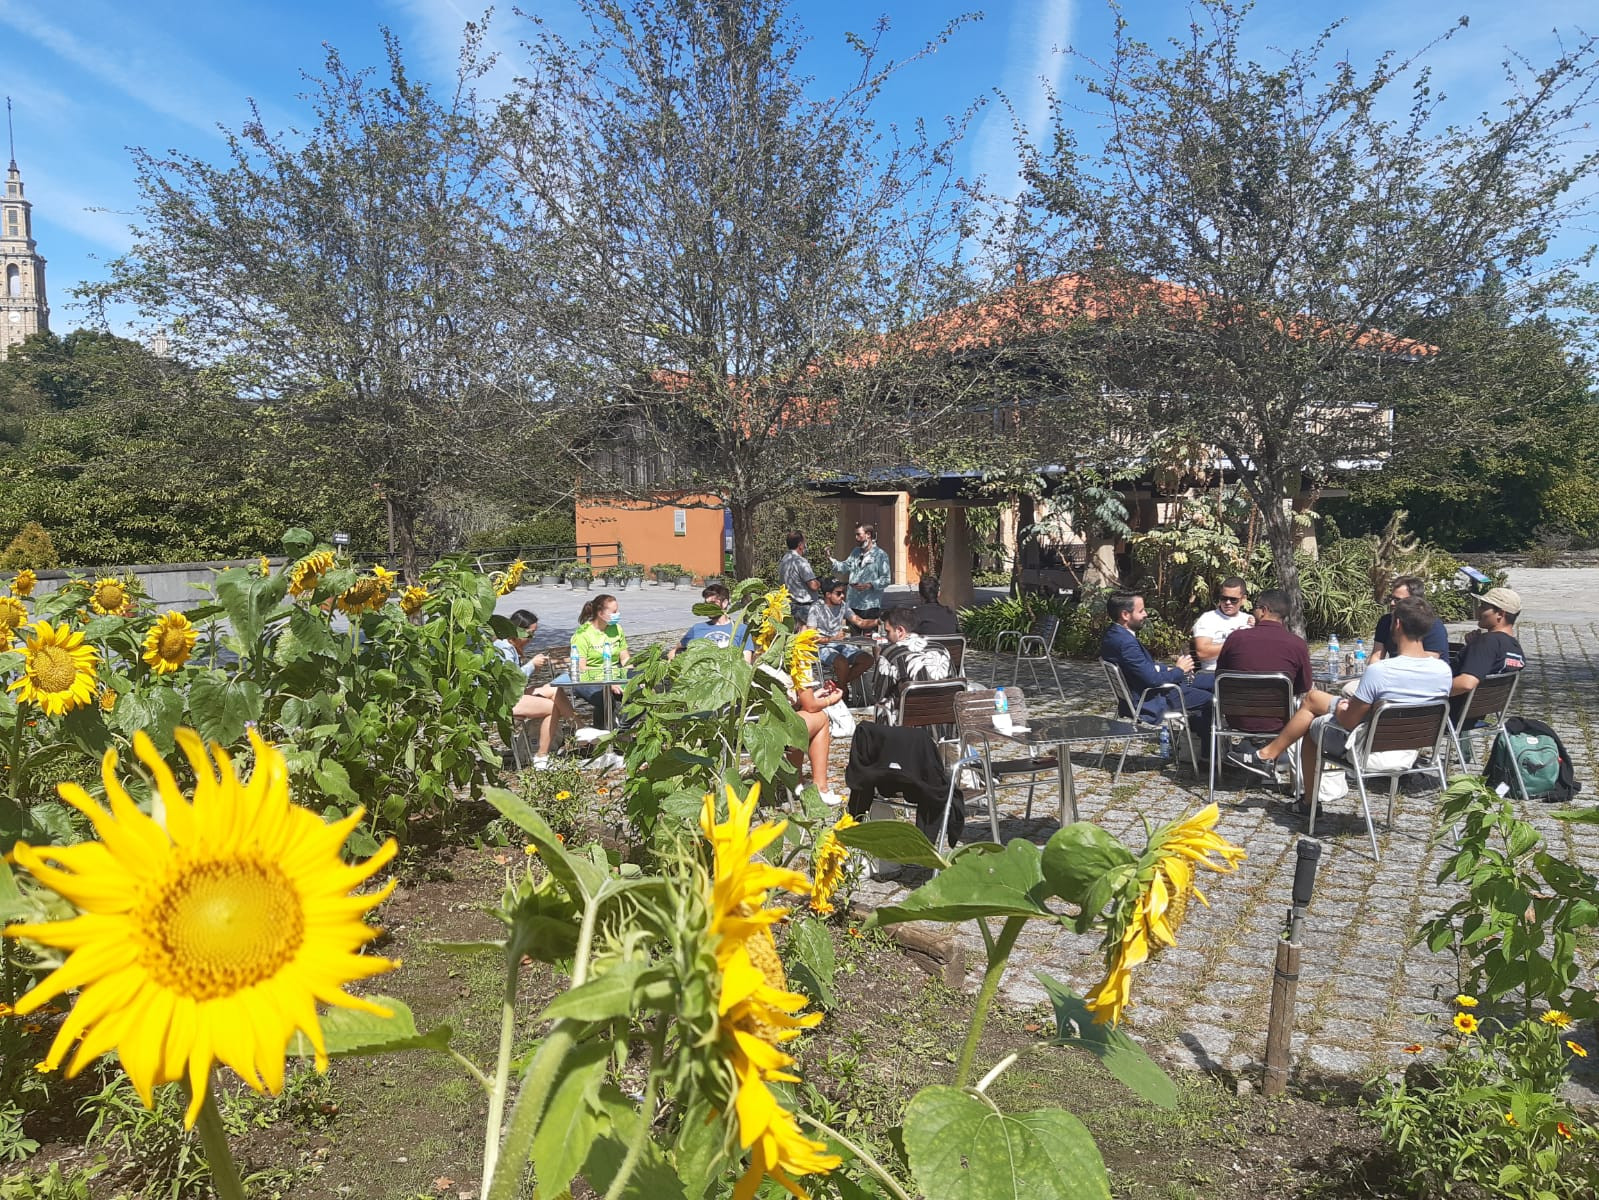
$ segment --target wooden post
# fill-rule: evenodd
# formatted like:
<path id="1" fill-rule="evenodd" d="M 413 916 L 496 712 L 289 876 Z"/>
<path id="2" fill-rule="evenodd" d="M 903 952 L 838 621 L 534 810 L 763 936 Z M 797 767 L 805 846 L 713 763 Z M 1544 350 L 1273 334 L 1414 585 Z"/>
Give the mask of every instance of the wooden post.
<path id="1" fill-rule="evenodd" d="M 1291 1064 L 1291 1045 L 1300 961 L 1300 946 L 1297 941 L 1283 940 L 1278 943 L 1268 1024 L 1263 1091 L 1266 1096 L 1281 1095 L 1286 1088 Z"/>

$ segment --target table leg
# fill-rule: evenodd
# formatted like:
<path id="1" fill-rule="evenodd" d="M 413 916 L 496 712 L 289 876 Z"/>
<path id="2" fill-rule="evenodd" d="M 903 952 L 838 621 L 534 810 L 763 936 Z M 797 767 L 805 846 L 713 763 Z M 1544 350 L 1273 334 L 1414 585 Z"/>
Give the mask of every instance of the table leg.
<path id="1" fill-rule="evenodd" d="M 1057 743 L 1058 767 L 1058 789 L 1060 801 L 1060 824 L 1067 825 L 1069 812 L 1070 824 L 1079 821 L 1076 799 L 1075 784 L 1070 755 L 1070 747 L 1068 743 Z"/>

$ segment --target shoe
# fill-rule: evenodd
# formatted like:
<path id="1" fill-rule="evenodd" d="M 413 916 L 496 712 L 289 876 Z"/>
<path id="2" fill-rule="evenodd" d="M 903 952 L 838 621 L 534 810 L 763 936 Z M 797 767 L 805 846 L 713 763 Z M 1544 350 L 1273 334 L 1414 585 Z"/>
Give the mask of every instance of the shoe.
<path id="1" fill-rule="evenodd" d="M 547 768 L 549 764 L 549 755 L 535 755 L 533 759 L 533 764 L 534 769 L 542 770 Z"/>
<path id="2" fill-rule="evenodd" d="M 593 727 L 579 727 L 574 734 L 574 741 L 580 745 L 588 745 L 607 735 L 607 731 Z"/>
<path id="3" fill-rule="evenodd" d="M 830 808 L 837 808 L 844 804 L 844 796 L 836 792 L 830 791 L 820 791 L 819 795 L 823 804 Z"/>
<path id="4" fill-rule="evenodd" d="M 1251 747 L 1242 751 L 1231 751 L 1225 755 L 1225 763 L 1269 781 L 1275 781 L 1277 768 L 1274 760 L 1263 760 L 1255 748 Z"/>

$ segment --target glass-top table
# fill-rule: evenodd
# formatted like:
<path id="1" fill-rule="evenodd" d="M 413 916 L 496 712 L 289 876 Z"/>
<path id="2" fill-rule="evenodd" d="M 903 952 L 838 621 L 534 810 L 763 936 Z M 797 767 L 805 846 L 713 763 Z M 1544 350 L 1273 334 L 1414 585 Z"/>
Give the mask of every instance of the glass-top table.
<path id="1" fill-rule="evenodd" d="M 1060 823 L 1064 825 L 1079 819 L 1070 751 L 1075 747 L 1144 734 L 1132 722 L 1091 715 L 1031 716 L 1025 726 L 1012 726 L 1008 732 L 988 726 L 963 729 L 966 739 L 980 739 L 984 744 L 985 756 L 990 756 L 995 743 L 1010 743 L 1033 751 L 1035 759 L 1046 757 L 1040 751 L 1054 750 L 1056 760 L 1060 806 Z M 991 809 L 995 801 L 991 772 L 985 772 Z"/>

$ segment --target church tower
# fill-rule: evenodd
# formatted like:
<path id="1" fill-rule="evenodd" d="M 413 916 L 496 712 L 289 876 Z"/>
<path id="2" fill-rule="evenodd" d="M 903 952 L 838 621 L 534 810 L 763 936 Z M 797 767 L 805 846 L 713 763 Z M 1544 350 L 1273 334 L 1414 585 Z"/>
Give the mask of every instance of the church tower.
<path id="1" fill-rule="evenodd" d="M 31 225 L 31 205 L 25 198 L 24 187 L 14 154 L 13 135 L 9 138 L 11 155 L 0 200 L 0 358 L 4 358 L 10 349 L 33 333 L 48 330 L 48 307 L 45 288 L 45 261 L 37 252 Z M 11 132 L 11 105 L 7 98 L 8 136 Z"/>

